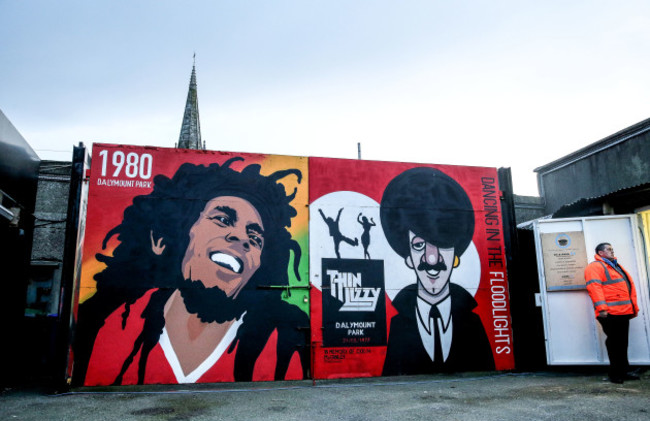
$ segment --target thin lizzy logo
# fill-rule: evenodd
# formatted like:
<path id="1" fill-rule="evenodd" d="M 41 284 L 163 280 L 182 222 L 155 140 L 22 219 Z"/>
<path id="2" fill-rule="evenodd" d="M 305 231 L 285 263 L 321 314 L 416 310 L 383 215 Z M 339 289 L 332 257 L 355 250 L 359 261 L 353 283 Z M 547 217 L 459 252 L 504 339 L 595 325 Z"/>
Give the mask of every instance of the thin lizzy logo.
<path id="1" fill-rule="evenodd" d="M 371 312 L 375 311 L 382 288 L 361 288 L 362 281 L 361 274 L 344 272 L 340 272 L 336 270 L 326 270 L 331 282 L 331 296 L 344 303 L 339 311 Z"/>

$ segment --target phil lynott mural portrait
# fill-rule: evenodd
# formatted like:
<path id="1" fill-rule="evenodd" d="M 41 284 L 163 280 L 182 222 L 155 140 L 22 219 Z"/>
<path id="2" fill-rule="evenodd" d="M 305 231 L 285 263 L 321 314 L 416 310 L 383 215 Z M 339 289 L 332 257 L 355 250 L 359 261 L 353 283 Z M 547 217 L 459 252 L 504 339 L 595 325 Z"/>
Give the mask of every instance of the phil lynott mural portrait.
<path id="1" fill-rule="evenodd" d="M 493 168 L 310 158 L 310 259 L 312 348 L 314 376 L 320 378 L 432 373 L 442 371 L 501 370 L 514 368 L 509 320 L 506 270 L 497 171 Z M 345 234 L 352 242 L 341 241 L 339 249 L 332 247 L 330 224 L 314 214 L 319 210 L 336 221 L 337 231 Z"/>
<path id="2" fill-rule="evenodd" d="M 492 370 L 494 366 L 491 348 L 479 316 L 472 311 L 478 306 L 473 297 L 463 287 L 451 282 L 454 269 L 462 264 L 460 257 L 468 247 L 474 234 L 475 218 L 471 202 L 465 191 L 455 180 L 435 168 L 413 168 L 395 177 L 384 190 L 380 209 L 381 221 L 387 240 L 394 251 L 404 259 L 404 264 L 411 270 L 415 283 L 407 286 L 398 293 L 392 303 L 398 313 L 391 320 L 389 341 L 383 374 L 411 374 L 459 369 L 470 370 Z"/>
<path id="3" fill-rule="evenodd" d="M 80 305 L 74 350 L 74 380 L 86 384 L 176 383 L 288 379 L 305 378 L 308 374 L 309 358 L 305 328 L 310 324 L 306 312 L 286 300 L 290 276 L 300 281 L 301 247 L 288 231 L 297 212 L 292 204 L 298 189 L 287 193 L 282 181 L 291 177 L 296 184 L 302 182 L 302 170 L 286 167 L 263 176 L 260 163 L 247 164 L 242 157 L 231 157 L 220 163 L 203 164 L 183 163 L 171 176 L 155 175 L 149 193 L 136 196 L 124 211 L 122 221 L 104 234 L 102 249 L 94 258 L 106 266 L 94 276 L 97 291 Z M 118 244 L 110 251 L 108 245 L 116 240 Z"/>

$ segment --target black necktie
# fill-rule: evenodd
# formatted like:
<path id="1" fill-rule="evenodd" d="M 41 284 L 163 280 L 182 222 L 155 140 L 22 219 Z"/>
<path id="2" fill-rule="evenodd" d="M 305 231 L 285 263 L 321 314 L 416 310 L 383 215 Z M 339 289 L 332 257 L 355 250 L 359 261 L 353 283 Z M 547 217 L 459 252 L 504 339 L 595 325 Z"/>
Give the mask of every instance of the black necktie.
<path id="1" fill-rule="evenodd" d="M 441 338 L 438 321 L 442 319 L 441 315 L 436 305 L 432 306 L 430 311 L 429 316 L 433 321 L 434 331 L 434 365 L 439 366 L 443 365 L 443 356 L 442 351 Z"/>

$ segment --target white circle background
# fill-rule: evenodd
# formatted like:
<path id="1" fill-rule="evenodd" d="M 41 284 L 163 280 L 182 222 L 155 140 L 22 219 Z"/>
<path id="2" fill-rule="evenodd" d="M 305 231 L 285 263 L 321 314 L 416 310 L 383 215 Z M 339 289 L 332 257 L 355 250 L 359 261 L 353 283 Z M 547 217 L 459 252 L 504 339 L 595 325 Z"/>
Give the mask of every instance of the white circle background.
<path id="1" fill-rule="evenodd" d="M 310 218 L 309 227 L 311 284 L 321 291 L 321 258 L 336 258 L 333 241 L 326 224 L 321 217 L 319 209 L 328 217 L 335 219 L 339 210 L 343 208 L 339 222 L 339 227 L 342 234 L 351 239 L 358 238 L 359 244 L 355 247 L 341 241 L 339 249 L 342 258 L 351 259 L 364 259 L 364 251 L 361 243 L 362 225 L 356 220 L 360 212 L 377 225 L 370 229 L 370 242 L 368 250 L 371 259 L 384 261 L 385 289 L 392 302 L 397 293 L 406 286 L 416 282 L 416 276 L 413 270 L 408 268 L 402 258 L 394 252 L 385 238 L 380 219 L 379 204 L 372 199 L 360 193 L 348 191 L 338 191 L 320 197 L 310 205 Z M 451 273 L 451 282 L 461 286 L 474 296 L 480 283 L 481 271 L 480 260 L 475 246 L 472 241 L 467 249 L 460 258 L 460 265 Z"/>

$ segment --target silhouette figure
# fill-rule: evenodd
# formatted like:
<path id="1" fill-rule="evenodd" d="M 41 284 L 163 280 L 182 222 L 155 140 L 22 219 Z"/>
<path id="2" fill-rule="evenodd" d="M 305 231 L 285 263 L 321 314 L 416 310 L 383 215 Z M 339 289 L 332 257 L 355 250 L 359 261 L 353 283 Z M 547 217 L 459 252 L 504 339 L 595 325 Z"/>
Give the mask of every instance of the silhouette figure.
<path id="1" fill-rule="evenodd" d="M 361 224 L 363 228 L 363 232 L 361 236 L 361 241 L 364 251 L 364 259 L 370 259 L 370 256 L 368 252 L 368 248 L 370 241 L 370 231 L 371 227 L 376 226 L 375 222 L 374 222 L 373 218 L 368 219 L 366 216 L 362 216 L 362 213 L 359 213 L 357 220 L 359 224 Z"/>
<path id="2" fill-rule="evenodd" d="M 333 238 L 336 256 L 340 260 L 339 246 L 341 241 L 345 242 L 352 246 L 358 246 L 358 237 L 353 240 L 349 238 L 344 236 L 340 231 L 339 224 L 340 218 L 343 208 L 341 208 L 338 212 L 336 220 L 330 217 L 325 216 L 325 215 L 321 209 L 319 209 L 319 212 L 329 229 L 329 235 Z"/>

